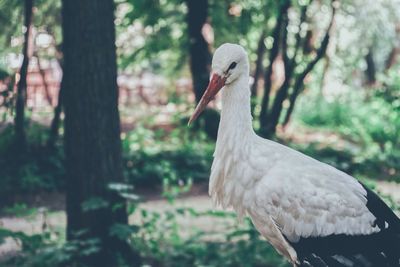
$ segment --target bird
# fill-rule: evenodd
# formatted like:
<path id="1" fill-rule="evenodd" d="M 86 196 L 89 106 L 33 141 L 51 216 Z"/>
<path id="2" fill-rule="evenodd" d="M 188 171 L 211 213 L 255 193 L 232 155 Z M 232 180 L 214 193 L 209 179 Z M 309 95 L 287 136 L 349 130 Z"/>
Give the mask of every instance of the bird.
<path id="1" fill-rule="evenodd" d="M 250 104 L 249 71 L 248 55 L 243 47 L 237 44 L 225 43 L 216 49 L 212 59 L 210 79 L 206 89 L 189 120 L 189 125 L 194 121 L 221 90 L 221 114 L 209 182 L 209 193 L 215 205 L 221 206 L 225 209 L 233 208 L 239 218 L 248 216 L 259 233 L 283 256 L 294 266 L 344 266 L 387 267 L 400 266 L 400 220 L 379 196 L 355 178 L 331 166 L 274 141 L 262 138 L 253 130 Z"/>

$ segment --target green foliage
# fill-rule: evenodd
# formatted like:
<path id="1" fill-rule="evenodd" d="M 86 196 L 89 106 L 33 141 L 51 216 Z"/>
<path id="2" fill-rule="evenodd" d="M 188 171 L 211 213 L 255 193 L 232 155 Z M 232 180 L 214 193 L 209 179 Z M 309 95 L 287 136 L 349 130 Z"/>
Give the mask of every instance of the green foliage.
<path id="1" fill-rule="evenodd" d="M 213 267 L 226 266 L 242 266 L 246 267 L 263 266 L 285 267 L 290 265 L 265 241 L 261 238 L 248 219 L 243 223 L 238 223 L 234 214 L 230 212 L 214 211 L 199 211 L 189 208 L 176 208 L 171 205 L 170 210 L 162 213 L 153 212 L 142 209 L 134 210 L 140 217 L 140 225 L 133 225 L 115 224 L 110 230 L 110 234 L 124 240 L 129 239 L 132 245 L 140 251 L 144 265 L 164 267 L 205 266 Z M 14 232 L 4 229 L 0 229 L 0 242 L 10 237 L 21 244 L 21 251 L 1 266 L 42 267 L 61 266 L 84 267 L 77 263 L 77 259 L 97 252 L 100 248 L 99 239 L 84 239 L 85 231 L 76 233 L 76 240 L 66 242 L 53 232 L 46 232 L 41 234 L 27 235 L 21 232 Z M 212 220 L 216 223 L 221 224 L 221 231 L 209 231 L 194 227 L 186 227 L 181 223 L 187 220 Z M 127 266 L 124 262 L 119 267 Z"/>
<path id="2" fill-rule="evenodd" d="M 389 70 L 387 74 L 380 77 L 380 79 L 383 84 L 384 85 L 379 88 L 376 90 L 375 95 L 383 100 L 388 103 L 391 103 L 393 108 L 397 111 L 399 111 L 400 109 L 400 76 L 399 72 L 400 68 L 400 65 L 397 66 Z"/>
<path id="3" fill-rule="evenodd" d="M 118 183 L 112 183 L 108 185 L 108 187 L 109 189 L 115 192 L 122 197 L 128 201 L 132 202 L 136 203 L 135 202 L 139 201 L 139 196 L 134 193 L 133 192 L 134 187 L 130 184 Z M 114 207 L 111 208 L 114 210 L 120 207 Z"/>
<path id="4" fill-rule="evenodd" d="M 205 181 L 208 179 L 209 169 L 212 159 L 213 146 L 206 138 L 203 133 L 193 133 L 184 128 L 177 128 L 168 133 L 162 130 L 153 131 L 142 127 L 138 127 L 123 138 L 124 158 L 124 170 L 129 182 L 136 185 L 146 185 L 150 186 L 156 184 L 168 186 L 172 183 L 184 185 L 193 181 Z"/>
<path id="5" fill-rule="evenodd" d="M 253 58 L 252 52 L 256 51 L 257 41 L 263 29 L 269 30 L 270 22 L 275 20 L 277 13 L 277 9 L 278 5 L 273 1 L 258 1 L 254 0 L 240 1 L 226 1 L 210 0 L 210 9 L 209 9 L 211 21 L 215 34 L 215 47 L 217 47 L 223 43 L 228 41 L 234 43 L 239 43 L 249 49 L 248 50 Z"/>
<path id="6" fill-rule="evenodd" d="M 20 232 L 14 232 L 0 228 L 0 241 L 6 238 L 12 238 L 21 245 L 21 251 L 7 261 L 2 263 L 2 266 L 41 267 L 67 266 L 76 267 L 86 267 L 76 260 L 77 259 L 90 255 L 99 251 L 100 247 L 100 241 L 95 238 L 82 238 L 82 237 L 66 242 L 58 239 L 54 232 L 47 232 L 39 234 L 30 235 Z M 83 233 L 77 233 L 77 235 L 82 235 Z"/>
<path id="7" fill-rule="evenodd" d="M 341 12 L 343 16 L 338 16 L 336 23 L 336 27 L 335 36 L 338 38 L 334 58 L 331 62 L 331 68 L 334 70 L 336 78 L 347 83 L 351 86 L 357 86 L 358 79 L 353 78 L 365 69 L 365 57 L 369 50 L 372 51 L 377 70 L 379 72 L 384 70 L 386 61 L 391 50 L 394 44 L 398 43 L 398 37 L 396 33 L 396 25 L 398 25 L 400 16 L 400 11 L 398 2 L 389 0 L 379 0 L 367 4 L 362 1 L 341 1 Z"/>
<path id="8" fill-rule="evenodd" d="M 164 196 L 171 199 L 178 194 L 189 189 L 193 182 L 207 181 L 212 160 L 213 143 L 209 141 L 203 132 L 191 131 L 180 125 L 169 133 L 163 130 L 152 130 L 139 125 L 135 130 L 123 135 L 123 159 L 124 173 L 130 185 L 122 184 L 109 185 L 111 190 L 126 190 L 123 192 L 119 192 L 122 196 L 134 200 L 138 197 L 131 194 L 129 186 L 134 185 L 139 186 L 164 187 Z M 29 147 L 26 153 L 22 155 L 16 154 L 13 148 L 13 127 L 9 126 L 2 130 L 0 134 L 0 184 L 0 193 L 4 199 L 15 194 L 34 193 L 45 191 L 63 190 L 65 182 L 65 174 L 63 162 L 63 151 L 58 144 L 53 150 L 46 147 L 47 135 L 48 130 L 39 124 L 31 123 L 28 132 Z"/>
<path id="9" fill-rule="evenodd" d="M 351 125 L 351 117 L 349 115 L 352 109 L 351 105 L 351 101 L 346 101 L 348 100 L 340 97 L 336 98 L 332 101 L 329 101 L 323 98 L 318 100 L 318 96 L 312 96 L 312 100 L 306 106 L 305 103 L 298 103 L 302 107 L 299 111 L 298 117 L 302 120 L 301 121 L 310 126 L 317 127 L 334 128 L 343 125 Z"/>
<path id="10" fill-rule="evenodd" d="M 399 86 L 399 76 L 397 72 L 392 72 L 383 78 L 385 82 L 382 87 L 373 92 L 366 92 L 359 89 L 353 89 L 345 95 L 339 95 L 331 99 L 321 98 L 319 94 L 310 95 L 301 99 L 308 102 L 300 102 L 297 118 L 305 124 L 314 128 L 332 131 L 339 135 L 350 143 L 350 149 L 346 161 L 354 166 L 345 166 L 345 168 L 351 168 L 363 173 L 376 174 L 378 179 L 387 176 L 397 179 L 399 177 L 400 165 L 400 145 L 398 137 L 400 133 L 400 103 L 397 97 L 400 91 Z M 352 159 L 348 158 L 352 154 Z"/>
<path id="11" fill-rule="evenodd" d="M 234 212 L 204 210 L 200 211 L 196 209 L 170 205 L 162 212 L 151 211 L 134 204 L 131 214 L 137 223 L 132 225 L 118 224 L 113 225 L 110 230 L 110 235 L 126 240 L 128 239 L 133 247 L 139 251 L 143 259 L 143 266 L 174 267 L 198 266 L 218 267 L 222 266 L 233 267 L 237 266 L 250 267 L 290 267 L 289 263 L 274 250 L 257 232 L 248 218 L 239 223 Z M 76 240 L 66 242 L 52 231 L 30 236 L 23 233 L 0 229 L 0 242 L 11 237 L 21 244 L 21 251 L 2 266 L 44 267 L 61 266 L 84 267 L 77 263 L 77 259 L 97 252 L 100 248 L 99 240 L 91 238 L 84 238 L 86 230 L 75 233 Z M 383 197 L 395 211 L 399 208 L 393 200 L 388 197 Z M 376 183 L 369 179 L 362 179 L 364 183 L 373 188 Z M 122 262 L 118 267 L 125 267 L 126 263 Z M 186 227 L 189 222 L 191 227 Z"/>
<path id="12" fill-rule="evenodd" d="M 3 49 L 0 52 L 0 66 L 4 65 L 7 69 L 11 67 L 6 64 L 1 63 L 8 63 L 7 56 L 11 53 L 20 53 L 22 49 L 24 29 L 23 30 L 24 16 L 24 1 L 14 1 L 0 0 L 0 43 Z M 56 45 L 61 43 L 61 0 L 34 0 L 34 6 L 33 19 L 32 24 L 36 29 L 37 34 L 42 33 L 47 33 L 53 37 Z M 47 56 L 54 58 L 56 55 L 56 51 L 47 48 Z"/>
<path id="13" fill-rule="evenodd" d="M 23 18 L 21 14 L 23 14 L 23 1 L 14 1 L 0 0 L 0 32 L 2 33 L 0 36 L 0 42 L 1 46 L 6 48 L 7 52 L 16 52 L 15 47 L 14 49 L 10 49 L 11 40 L 17 31 L 22 35 L 22 31 L 21 31 L 23 23 Z M 0 63 L 4 55 L 0 52 Z"/>
<path id="14" fill-rule="evenodd" d="M 125 70 L 138 70 L 149 69 L 153 72 L 159 73 L 162 72 L 169 74 L 173 73 L 180 69 L 186 57 L 186 53 L 180 53 L 180 51 L 184 51 L 187 43 L 185 21 L 185 15 L 186 7 L 182 0 L 172 0 L 160 1 L 156 0 L 148 1 L 129 0 L 118 3 L 117 16 L 121 18 L 116 21 L 117 33 L 126 33 L 123 35 L 118 35 L 117 41 L 118 49 L 118 65 Z M 129 35 L 127 31 L 134 35 L 137 41 L 133 43 L 131 40 L 125 40 Z"/>
<path id="15" fill-rule="evenodd" d="M 307 155 L 319 160 L 332 166 L 347 173 L 352 173 L 356 171 L 358 166 L 355 161 L 354 157 L 355 157 L 353 152 L 349 150 L 343 149 L 339 149 L 334 147 L 326 146 L 321 147 L 318 143 L 312 143 L 304 145 L 294 144 L 290 144 L 294 149 L 298 150 Z"/>
<path id="16" fill-rule="evenodd" d="M 2 81 L 9 77 L 10 75 L 7 71 L 2 68 L 1 67 L 0 65 L 0 81 Z"/>
<path id="17" fill-rule="evenodd" d="M 185 1 L 181 0 L 154 0 L 150 1 L 128 0 L 118 2 L 117 19 L 117 33 L 125 33 L 118 38 L 119 65 L 123 70 L 131 69 L 138 70 L 148 69 L 157 73 L 165 73 L 169 76 L 180 72 L 186 65 L 188 54 L 181 51 L 188 51 L 188 41 L 186 20 L 187 8 Z M 276 10 L 276 4 L 272 1 L 257 1 L 251 0 L 238 2 L 234 1 L 218 1 L 210 0 L 208 12 L 215 38 L 215 47 L 225 42 L 237 42 L 247 47 L 251 57 L 254 61 L 257 42 L 261 31 L 269 26 L 269 22 L 275 20 Z M 133 44 L 125 43 L 127 30 L 134 33 L 137 41 Z"/>
<path id="18" fill-rule="evenodd" d="M 31 124 L 27 133 L 27 137 L 30 142 L 28 149 L 23 155 L 16 153 L 13 146 L 14 142 L 13 127 L 9 126 L 1 131 L 0 136 L 0 195 L 3 200 L 16 194 L 40 192 L 41 191 L 52 191 L 62 189 L 64 185 L 64 176 L 63 153 L 59 145 L 55 149 L 49 150 L 45 145 L 47 129 L 37 124 Z"/>
<path id="19" fill-rule="evenodd" d="M 11 238 L 15 240 L 20 243 L 22 251 L 26 252 L 27 253 L 33 253 L 37 251 L 37 248 L 41 247 L 49 236 L 46 234 L 40 234 L 28 235 L 22 232 L 15 232 L 5 229 L 0 228 L 0 243 L 4 243 L 6 238 Z"/>
<path id="20" fill-rule="evenodd" d="M 14 91 L 15 77 L 10 75 L 10 76 L 5 77 L 3 81 L 1 81 L 1 76 L 0 78 L 0 82 L 4 82 L 5 86 L 0 92 L 0 97 L 2 100 L 0 103 L 0 108 L 4 108 L 4 109 L 1 115 L 0 122 L 2 121 L 4 122 L 9 118 L 11 117 L 14 110 L 14 106 L 16 95 Z M 5 75 L 9 75 L 7 74 L 3 73 Z M 0 72 L 0 76 L 2 75 Z"/>
<path id="21" fill-rule="evenodd" d="M 110 236 L 115 236 L 119 239 L 122 240 L 126 240 L 126 238 L 135 234 L 139 231 L 139 227 L 136 225 L 119 224 L 115 224 L 111 227 L 110 232 Z"/>
<path id="22" fill-rule="evenodd" d="M 35 214 L 37 213 L 37 209 L 28 207 L 27 204 L 23 203 L 15 203 L 11 206 L 5 207 L 2 209 L 2 213 L 3 212 L 6 214 L 18 217 L 23 217 Z"/>
<path id="23" fill-rule="evenodd" d="M 109 207 L 109 202 L 99 197 L 93 197 L 87 200 L 82 203 L 82 210 L 85 212 L 87 212 L 102 209 Z"/>
<path id="24" fill-rule="evenodd" d="M 254 228 L 248 219 L 243 223 L 237 223 L 234 213 L 218 211 L 219 212 L 207 211 L 200 212 L 189 208 L 177 208 L 164 213 L 150 212 L 143 210 L 141 212 L 141 219 L 143 222 L 137 235 L 133 236 L 133 242 L 140 251 L 144 259 L 144 263 L 153 266 L 173 267 L 186 266 L 245 266 L 283 266 L 290 266 L 275 251 L 266 241 L 262 239 Z M 220 225 L 223 230 L 217 231 L 209 231 L 195 227 L 185 228 L 180 224 L 186 220 L 193 220 L 206 221 L 211 220 L 215 223 Z"/>

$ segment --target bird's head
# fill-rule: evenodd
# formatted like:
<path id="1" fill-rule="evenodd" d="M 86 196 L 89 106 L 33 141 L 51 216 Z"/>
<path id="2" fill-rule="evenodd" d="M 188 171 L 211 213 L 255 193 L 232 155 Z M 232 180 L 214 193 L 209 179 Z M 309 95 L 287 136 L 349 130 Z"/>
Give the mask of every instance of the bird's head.
<path id="1" fill-rule="evenodd" d="M 249 67 L 247 54 L 243 47 L 237 44 L 225 43 L 216 49 L 212 61 L 212 70 L 209 84 L 191 117 L 189 121 L 189 124 L 195 120 L 201 113 L 205 109 L 207 105 L 224 86 L 233 83 L 243 74 L 248 74 L 249 70 Z"/>

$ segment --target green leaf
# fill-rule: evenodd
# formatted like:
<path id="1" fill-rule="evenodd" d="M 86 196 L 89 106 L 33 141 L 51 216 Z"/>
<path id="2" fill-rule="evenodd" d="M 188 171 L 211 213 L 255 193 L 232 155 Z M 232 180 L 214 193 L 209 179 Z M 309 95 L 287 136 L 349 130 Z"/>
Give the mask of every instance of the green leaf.
<path id="1" fill-rule="evenodd" d="M 109 202 L 104 199 L 100 197 L 93 197 L 87 200 L 82 203 L 82 210 L 85 212 L 91 211 L 108 208 L 109 206 Z"/>

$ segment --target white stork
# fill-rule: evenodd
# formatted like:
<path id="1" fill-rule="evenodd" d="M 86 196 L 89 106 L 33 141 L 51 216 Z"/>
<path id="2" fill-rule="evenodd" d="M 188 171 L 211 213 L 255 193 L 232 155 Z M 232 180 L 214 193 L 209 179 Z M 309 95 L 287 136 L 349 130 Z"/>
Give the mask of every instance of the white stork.
<path id="1" fill-rule="evenodd" d="M 275 249 L 295 266 L 400 266 L 400 220 L 393 212 L 378 196 L 355 179 L 345 173 L 283 145 L 257 136 L 252 127 L 252 119 L 250 111 L 249 66 L 247 54 L 241 46 L 234 44 L 224 44 L 215 51 L 212 62 L 212 73 L 208 87 L 190 119 L 189 124 L 196 119 L 217 93 L 222 89 L 222 110 L 209 184 L 209 192 L 215 204 L 220 205 L 224 208 L 232 207 L 239 216 L 249 216 L 257 230 L 273 245 Z"/>

